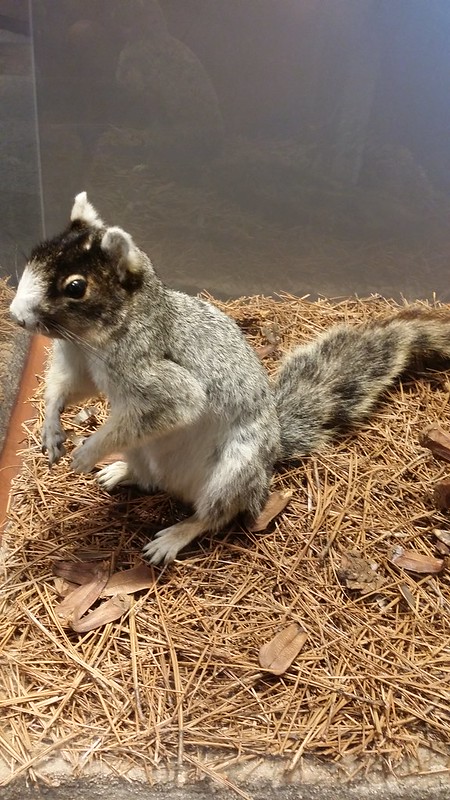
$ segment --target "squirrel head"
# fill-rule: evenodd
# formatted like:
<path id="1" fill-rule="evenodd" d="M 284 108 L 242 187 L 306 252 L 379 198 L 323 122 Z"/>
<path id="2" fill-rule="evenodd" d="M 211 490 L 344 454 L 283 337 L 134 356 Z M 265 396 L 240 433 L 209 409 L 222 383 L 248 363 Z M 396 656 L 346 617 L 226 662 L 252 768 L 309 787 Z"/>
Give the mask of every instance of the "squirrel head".
<path id="1" fill-rule="evenodd" d="M 26 265 L 10 308 L 11 314 L 18 324 L 29 330 L 42 333 L 52 338 L 83 339 L 97 344 L 105 340 L 125 320 L 135 297 L 141 288 L 145 279 L 151 276 L 158 282 L 149 259 L 135 244 L 131 236 L 119 227 L 107 227 L 87 198 L 85 191 L 75 197 L 68 227 L 59 235 L 36 246 Z"/>

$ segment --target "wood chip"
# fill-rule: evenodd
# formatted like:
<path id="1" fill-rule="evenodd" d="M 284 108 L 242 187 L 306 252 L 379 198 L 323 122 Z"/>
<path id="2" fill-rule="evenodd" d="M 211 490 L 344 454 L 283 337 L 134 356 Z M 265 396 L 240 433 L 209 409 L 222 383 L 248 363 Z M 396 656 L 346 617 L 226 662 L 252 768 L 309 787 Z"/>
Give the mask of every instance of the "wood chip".
<path id="1" fill-rule="evenodd" d="M 255 347 L 255 351 L 260 358 L 263 359 L 275 353 L 277 349 L 277 345 L 269 344 L 267 345 L 259 346 Z"/>
<path id="2" fill-rule="evenodd" d="M 281 339 L 281 335 L 280 326 L 276 322 L 270 323 L 266 322 L 260 329 L 262 336 L 266 339 L 268 343 L 276 347 L 280 343 Z"/>
<path id="3" fill-rule="evenodd" d="M 410 608 L 414 611 L 416 610 L 416 602 L 414 597 L 408 586 L 405 584 L 399 584 L 399 590 L 405 600 Z"/>
<path id="4" fill-rule="evenodd" d="M 346 587 L 352 590 L 357 590 L 366 593 L 378 590 L 386 583 L 386 579 L 377 573 L 378 565 L 373 562 L 369 563 L 366 559 L 361 558 L 360 554 L 353 552 L 342 553 L 340 566 L 337 570 L 337 574 L 340 581 L 344 583 Z"/>
<path id="5" fill-rule="evenodd" d="M 154 585 L 155 579 L 153 568 L 142 564 L 130 569 L 117 572 L 110 577 L 102 592 L 102 596 L 107 596 L 114 595 L 120 592 L 122 594 L 131 594 L 144 589 L 150 588 Z"/>
<path id="6" fill-rule="evenodd" d="M 420 438 L 421 445 L 428 448 L 435 457 L 446 461 L 450 461 L 450 434 L 441 429 L 439 426 L 434 424 L 424 432 Z"/>
<path id="7" fill-rule="evenodd" d="M 431 556 L 426 555 L 413 550 L 405 550 L 400 546 L 396 546 L 392 551 L 390 557 L 390 561 L 396 566 L 415 573 L 429 573 L 433 574 L 438 573 L 444 568 L 444 561 Z"/>
<path id="8" fill-rule="evenodd" d="M 54 587 L 57 594 L 61 597 L 65 597 L 77 588 L 77 584 L 64 580 L 63 578 L 55 577 L 54 582 Z"/>
<path id="9" fill-rule="evenodd" d="M 450 479 L 446 479 L 439 482 L 435 485 L 433 494 L 434 496 L 434 501 L 437 507 L 441 510 L 446 510 L 450 508 Z"/>
<path id="10" fill-rule="evenodd" d="M 433 533 L 436 538 L 445 545 L 449 547 L 450 547 L 450 532 L 446 530 L 437 529 L 433 529 Z"/>
<path id="11" fill-rule="evenodd" d="M 262 645 L 259 652 L 259 663 L 262 669 L 266 670 L 276 675 L 280 675 L 286 672 L 303 647 L 307 639 L 307 633 L 303 630 L 299 624 L 294 622 L 282 630 L 271 640 L 267 643 Z"/>
<path id="12" fill-rule="evenodd" d="M 438 553 L 443 556 L 447 556 L 450 555 L 450 547 L 449 547 L 442 542 L 441 541 L 437 541 L 435 546 Z"/>
<path id="13" fill-rule="evenodd" d="M 73 421 L 75 425 L 85 425 L 95 423 L 97 422 L 97 417 L 99 413 L 99 409 L 95 406 L 93 407 L 89 407 L 83 408 L 74 416 Z"/>
<path id="14" fill-rule="evenodd" d="M 87 561 L 78 562 L 72 561 L 58 561 L 53 564 L 53 574 L 56 576 L 74 584 L 83 585 L 88 583 L 95 579 L 99 579 L 105 576 L 105 584 L 109 577 L 109 572 L 107 562 Z"/>
<path id="15" fill-rule="evenodd" d="M 55 613 L 63 622 L 63 624 L 71 624 L 74 620 L 78 619 L 96 602 L 105 586 L 108 578 L 104 576 L 95 579 L 88 583 L 79 586 L 64 598 L 55 608 Z"/>
<path id="16" fill-rule="evenodd" d="M 267 502 L 263 510 L 257 519 L 249 526 L 249 530 L 253 532 L 259 532 L 265 530 L 271 521 L 282 512 L 289 502 L 294 494 L 293 490 L 285 490 L 276 491 L 270 494 Z"/>
<path id="17" fill-rule="evenodd" d="M 98 608 L 81 618 L 74 619 L 71 625 L 72 629 L 79 633 L 87 632 L 103 626 L 120 618 L 130 608 L 131 602 L 130 596 L 125 594 L 117 594 L 101 604 Z"/>

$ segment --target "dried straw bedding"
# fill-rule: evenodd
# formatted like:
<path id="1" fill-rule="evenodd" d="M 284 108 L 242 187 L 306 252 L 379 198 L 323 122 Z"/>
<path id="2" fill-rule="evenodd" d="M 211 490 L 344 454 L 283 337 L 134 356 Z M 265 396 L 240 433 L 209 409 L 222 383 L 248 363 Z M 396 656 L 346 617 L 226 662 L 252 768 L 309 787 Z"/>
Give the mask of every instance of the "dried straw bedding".
<path id="1" fill-rule="evenodd" d="M 441 559 L 433 529 L 448 530 L 448 515 L 435 508 L 432 489 L 450 468 L 419 444 L 420 434 L 431 422 L 447 423 L 450 398 L 450 383 L 445 372 L 428 372 L 417 380 L 409 378 L 387 394 L 371 421 L 324 452 L 305 459 L 274 476 L 273 488 L 294 490 L 290 504 L 264 532 L 248 533 L 235 524 L 220 536 L 203 538 L 166 570 L 155 569 L 152 586 L 131 596 L 128 610 L 119 619 L 81 635 L 64 626 L 54 611 L 59 598 L 53 573 L 55 562 L 102 556 L 111 573 L 140 564 L 140 551 L 149 534 L 187 512 L 166 495 L 142 496 L 130 489 L 107 497 L 91 476 L 72 475 L 67 458 L 50 471 L 40 451 L 41 399 L 36 397 L 37 420 L 27 423 L 22 472 L 14 483 L 3 550 L 4 583 L 0 619 L 0 702 L 1 710 L 0 751 L 12 775 L 38 776 L 42 760 L 58 752 L 77 773 L 97 761 L 124 775 L 135 765 L 148 771 L 171 760 L 198 767 L 200 757 L 211 775 L 237 760 L 269 755 L 284 756 L 291 767 L 305 754 L 318 754 L 333 762 L 351 754 L 362 769 L 380 758 L 392 767 L 424 746 L 440 754 L 449 753 L 450 713 L 450 584 L 447 563 L 438 574 L 415 574 L 392 564 L 389 553 L 398 545 Z M 219 305 L 238 321 L 254 346 L 266 347 L 275 325 L 281 334 L 280 348 L 263 359 L 273 373 L 281 352 L 337 322 L 356 323 L 392 311 L 396 304 L 376 297 L 335 302 L 253 297 Z M 279 677 L 262 670 L 258 662 L 259 647 L 294 620 L 308 633 L 302 651 Z M 374 579 L 344 580 L 350 554 L 358 554 Z M 66 417 L 66 427 L 73 427 L 73 412 Z M 101 403 L 97 423 L 106 411 Z"/>

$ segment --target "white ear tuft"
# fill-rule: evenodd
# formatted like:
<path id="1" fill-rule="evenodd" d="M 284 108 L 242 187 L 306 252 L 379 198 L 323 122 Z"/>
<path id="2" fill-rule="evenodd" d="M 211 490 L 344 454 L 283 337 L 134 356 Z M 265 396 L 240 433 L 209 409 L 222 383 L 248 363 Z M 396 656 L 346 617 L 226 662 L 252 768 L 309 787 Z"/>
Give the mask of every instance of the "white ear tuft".
<path id="1" fill-rule="evenodd" d="M 92 227 L 100 228 L 103 227 L 103 223 L 94 207 L 92 205 L 87 198 L 87 194 L 85 191 L 76 195 L 70 218 L 71 222 L 80 221 Z"/>
<path id="2" fill-rule="evenodd" d="M 101 247 L 103 251 L 119 259 L 128 259 L 131 253 L 134 248 L 134 244 L 131 236 L 119 227 L 115 226 L 107 229 L 101 240 Z"/>
<path id="3" fill-rule="evenodd" d="M 114 226 L 107 229 L 101 240 L 101 249 L 115 262 L 115 266 L 120 281 L 123 282 L 132 275 L 136 275 L 140 272 L 142 267 L 140 261 L 138 248 L 136 248 L 131 236 L 119 227 Z"/>

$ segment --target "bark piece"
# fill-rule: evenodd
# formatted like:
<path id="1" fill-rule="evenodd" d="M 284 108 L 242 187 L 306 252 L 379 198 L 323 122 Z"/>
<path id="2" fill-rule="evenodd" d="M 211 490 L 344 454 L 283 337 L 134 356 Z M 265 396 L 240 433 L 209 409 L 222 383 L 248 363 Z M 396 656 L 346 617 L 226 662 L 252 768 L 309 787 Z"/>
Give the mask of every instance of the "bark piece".
<path id="1" fill-rule="evenodd" d="M 344 583 L 347 588 L 360 591 L 366 593 L 378 590 L 386 583 L 386 579 L 377 573 L 378 564 L 371 563 L 360 557 L 359 553 L 351 552 L 347 553 L 343 553 L 340 566 L 337 571 L 338 579 Z"/>
<path id="2" fill-rule="evenodd" d="M 96 600 L 100 597 L 101 593 L 107 582 L 107 576 L 99 577 L 87 583 L 79 586 L 64 598 L 55 608 L 55 613 L 62 621 L 64 625 L 72 624 L 74 620 L 79 619 L 82 615 L 86 613 Z"/>
<path id="3" fill-rule="evenodd" d="M 450 434 L 441 429 L 438 425 L 434 424 L 431 427 L 424 431 L 420 439 L 421 445 L 429 449 L 435 457 L 446 461 L 450 461 Z"/>
<path id="4" fill-rule="evenodd" d="M 76 617 L 72 622 L 71 626 L 73 630 L 79 633 L 84 633 L 114 621 L 118 619 L 130 608 L 131 600 L 130 596 L 125 594 L 117 594 L 112 597 L 101 604 L 98 608 L 81 618 L 81 615 Z"/>
<path id="5" fill-rule="evenodd" d="M 280 326 L 275 322 L 271 323 L 266 323 L 262 325 L 260 329 L 262 334 L 268 343 L 276 347 L 281 341 L 281 337 Z"/>
<path id="6" fill-rule="evenodd" d="M 399 587 L 400 592 L 410 608 L 414 611 L 416 610 L 416 603 L 413 595 L 409 588 L 406 584 L 400 584 Z"/>
<path id="7" fill-rule="evenodd" d="M 106 596 L 115 595 L 120 592 L 122 594 L 131 594 L 150 587 L 154 584 L 155 578 L 153 569 L 143 564 L 133 568 L 114 573 L 109 579 L 102 592 L 102 596 Z"/>
<path id="8" fill-rule="evenodd" d="M 269 524 L 276 516 L 282 512 L 289 502 L 293 495 L 293 490 L 280 490 L 271 493 L 263 510 L 256 520 L 249 526 L 249 530 L 253 532 L 259 532 L 265 530 Z"/>
<path id="9" fill-rule="evenodd" d="M 87 407 L 80 410 L 73 419 L 73 422 L 77 425 L 88 424 L 96 423 L 99 411 L 97 407 Z"/>
<path id="10" fill-rule="evenodd" d="M 437 529 L 433 529 L 433 533 L 437 539 L 445 545 L 449 547 L 450 547 L 450 532 L 443 530 Z"/>
<path id="11" fill-rule="evenodd" d="M 259 663 L 262 669 L 266 670 L 276 675 L 281 675 L 288 669 L 305 644 L 308 634 L 301 627 L 298 623 L 294 622 L 282 630 L 272 639 L 269 642 L 262 645 L 259 652 Z"/>
<path id="12" fill-rule="evenodd" d="M 53 574 L 57 577 L 61 578 L 68 582 L 80 585 L 86 584 L 97 578 L 106 577 L 105 583 L 109 576 L 106 562 L 87 562 L 57 561 L 53 566 Z"/>
<path id="13" fill-rule="evenodd" d="M 433 494 L 434 496 L 434 501 L 437 507 L 441 510 L 446 510 L 450 508 L 450 480 L 446 479 L 439 482 L 435 485 Z"/>
<path id="14" fill-rule="evenodd" d="M 260 359 L 263 359 L 272 354 L 277 350 L 277 346 L 272 344 L 260 346 L 255 347 L 255 350 Z"/>
<path id="15" fill-rule="evenodd" d="M 444 565 L 443 559 L 438 559 L 432 556 L 428 556 L 413 550 L 406 550 L 400 546 L 396 546 L 391 553 L 390 560 L 395 566 L 417 573 L 429 573 L 434 574 L 438 573 L 443 569 Z"/>

